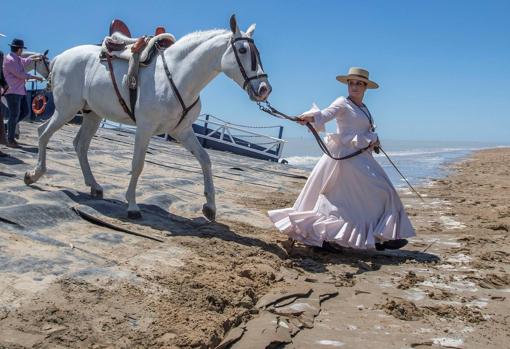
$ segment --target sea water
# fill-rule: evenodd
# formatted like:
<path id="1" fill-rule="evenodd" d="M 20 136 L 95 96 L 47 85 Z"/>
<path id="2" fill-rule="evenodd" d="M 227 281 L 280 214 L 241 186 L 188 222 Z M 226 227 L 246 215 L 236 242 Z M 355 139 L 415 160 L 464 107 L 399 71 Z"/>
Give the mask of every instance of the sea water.
<path id="1" fill-rule="evenodd" d="M 412 185 L 422 185 L 434 178 L 442 177 L 448 174 L 449 169 L 448 165 L 466 158 L 474 151 L 489 148 L 510 147 L 510 143 L 467 142 L 423 141 L 383 141 L 382 147 Z M 284 148 L 283 157 L 291 165 L 311 170 L 320 158 L 322 154 L 314 139 L 302 138 L 290 138 Z M 405 182 L 382 153 L 373 155 L 384 169 L 395 186 L 400 187 L 406 186 Z"/>

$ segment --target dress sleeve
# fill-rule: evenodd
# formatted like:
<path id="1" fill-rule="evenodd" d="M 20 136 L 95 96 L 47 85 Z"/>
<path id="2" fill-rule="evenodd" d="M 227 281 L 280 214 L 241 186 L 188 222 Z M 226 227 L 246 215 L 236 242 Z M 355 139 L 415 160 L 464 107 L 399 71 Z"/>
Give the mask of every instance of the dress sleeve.
<path id="1" fill-rule="evenodd" d="M 345 111 L 346 102 L 344 97 L 339 97 L 334 101 L 326 108 L 322 110 L 315 111 L 313 125 L 318 132 L 324 132 L 325 130 L 324 124 L 335 118 L 341 118 Z"/>

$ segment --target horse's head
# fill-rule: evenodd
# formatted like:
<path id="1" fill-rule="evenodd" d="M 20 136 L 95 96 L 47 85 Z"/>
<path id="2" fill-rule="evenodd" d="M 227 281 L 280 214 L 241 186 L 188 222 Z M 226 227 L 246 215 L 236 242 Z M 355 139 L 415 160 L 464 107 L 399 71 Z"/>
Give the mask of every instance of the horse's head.
<path id="1" fill-rule="evenodd" d="M 22 57 L 30 57 L 39 58 L 33 62 L 25 68 L 29 71 L 35 69 L 37 73 L 44 77 L 47 80 L 50 72 L 50 61 L 47 55 L 48 51 L 47 49 L 44 53 L 40 53 L 25 51 L 22 53 Z"/>
<path id="2" fill-rule="evenodd" d="M 272 88 L 264 71 L 258 50 L 252 38 L 256 26 L 252 24 L 244 34 L 240 31 L 236 21 L 235 15 L 231 16 L 230 23 L 232 34 L 229 45 L 222 58 L 221 63 L 221 68 L 224 73 L 233 80 L 247 92 L 251 100 L 258 101 L 265 101 L 271 92 Z"/>

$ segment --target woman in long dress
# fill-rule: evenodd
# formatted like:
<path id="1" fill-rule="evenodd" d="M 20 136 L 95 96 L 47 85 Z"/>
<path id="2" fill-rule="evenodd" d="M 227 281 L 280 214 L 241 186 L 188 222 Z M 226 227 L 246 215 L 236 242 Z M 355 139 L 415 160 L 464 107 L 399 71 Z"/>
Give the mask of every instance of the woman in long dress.
<path id="1" fill-rule="evenodd" d="M 399 249 L 407 244 L 406 238 L 414 236 L 415 232 L 396 191 L 385 172 L 372 155 L 372 151 L 379 145 L 378 135 L 374 132 L 373 119 L 363 101 L 365 90 L 378 88 L 377 84 L 369 79 L 369 72 L 360 68 L 350 68 L 348 75 L 337 76 L 337 80 L 348 85 L 349 97 L 338 97 L 330 106 L 323 110 L 313 109 L 300 115 L 300 123 L 310 122 L 319 131 L 323 131 L 325 122 L 335 119 L 337 124 L 336 133 L 327 135 L 326 144 L 334 157 L 342 157 L 363 150 L 359 155 L 343 160 L 334 160 L 324 154 L 313 170 L 293 207 L 269 211 L 269 216 L 277 228 L 291 239 L 299 241 L 305 244 L 320 247 L 324 244 L 337 244 L 344 247 L 359 249 Z"/>

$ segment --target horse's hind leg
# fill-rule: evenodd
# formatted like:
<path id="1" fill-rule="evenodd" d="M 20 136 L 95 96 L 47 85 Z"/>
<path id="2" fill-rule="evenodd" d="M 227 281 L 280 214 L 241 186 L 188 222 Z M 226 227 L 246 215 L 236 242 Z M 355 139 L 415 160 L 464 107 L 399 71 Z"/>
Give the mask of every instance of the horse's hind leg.
<path id="1" fill-rule="evenodd" d="M 46 148 L 49 141 L 52 135 L 59 129 L 74 117 L 75 113 L 74 111 L 66 114 L 61 113 L 56 110 L 50 120 L 38 127 L 39 141 L 38 150 L 38 162 L 34 170 L 25 172 L 24 182 L 28 185 L 36 182 L 46 171 Z"/>
<path id="2" fill-rule="evenodd" d="M 82 171 L 84 179 L 86 185 L 91 187 L 91 196 L 97 198 L 103 198 L 103 189 L 96 181 L 89 164 L 88 157 L 88 151 L 91 141 L 99 126 L 102 119 L 97 114 L 90 112 L 84 116 L 82 124 L 73 142 L 74 147 L 76 151 Z"/>

